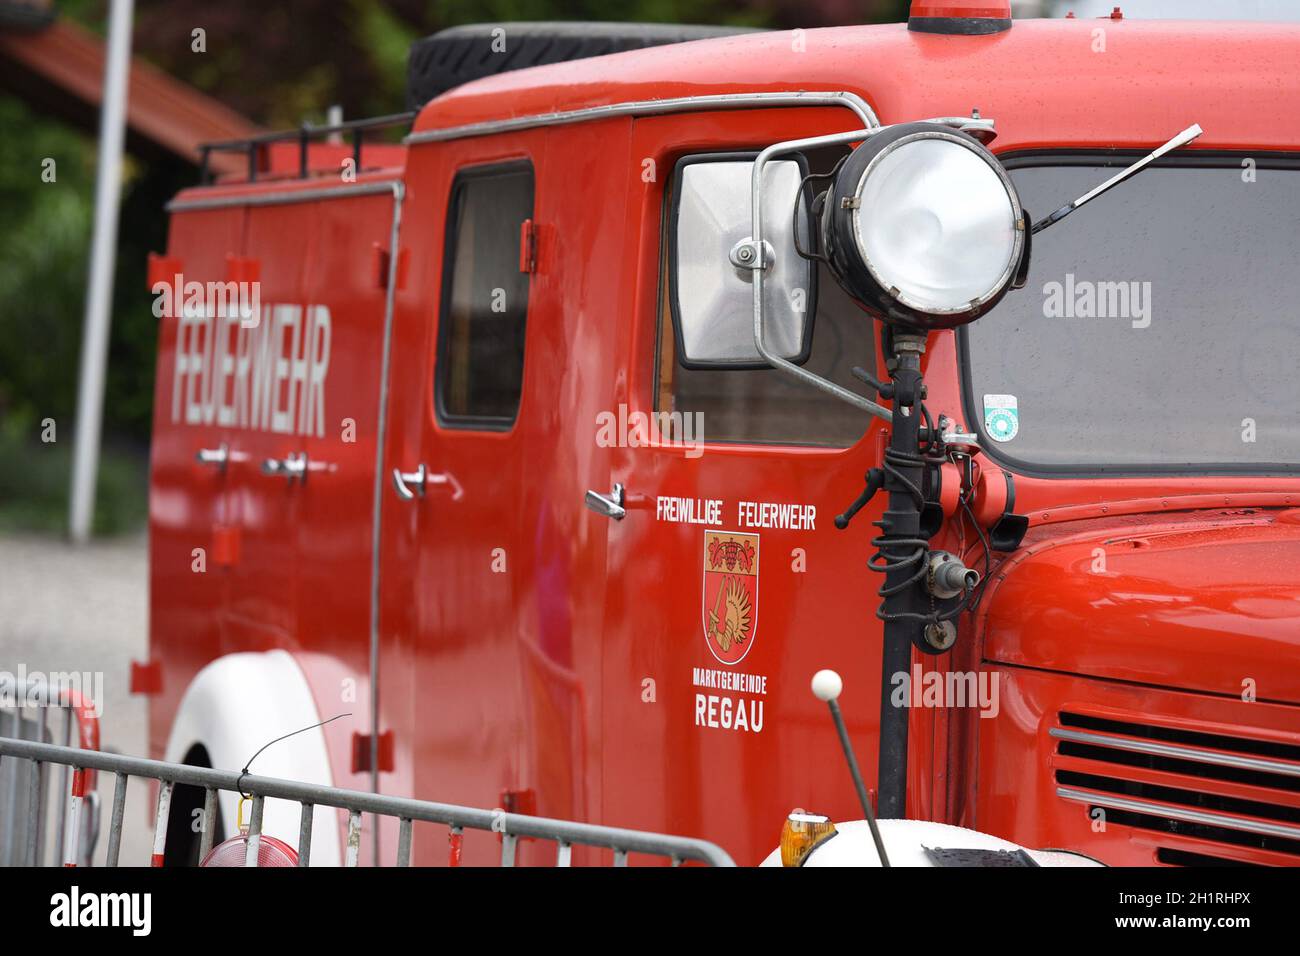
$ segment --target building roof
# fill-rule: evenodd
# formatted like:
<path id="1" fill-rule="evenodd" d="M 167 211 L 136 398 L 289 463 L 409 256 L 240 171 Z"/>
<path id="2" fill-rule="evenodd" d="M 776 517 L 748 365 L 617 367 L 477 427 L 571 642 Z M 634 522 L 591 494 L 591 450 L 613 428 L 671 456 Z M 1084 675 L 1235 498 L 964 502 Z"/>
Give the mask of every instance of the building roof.
<path id="1" fill-rule="evenodd" d="M 0 30 L 0 84 L 39 108 L 61 117 L 91 133 L 97 132 L 106 54 L 105 41 L 64 17 L 36 30 Z M 199 164 L 199 143 L 254 136 L 263 130 L 240 114 L 136 57 L 131 60 L 127 109 L 128 149 L 136 153 L 168 153 L 195 165 Z M 212 156 L 212 168 L 219 173 L 238 170 L 244 161 L 236 155 Z"/>

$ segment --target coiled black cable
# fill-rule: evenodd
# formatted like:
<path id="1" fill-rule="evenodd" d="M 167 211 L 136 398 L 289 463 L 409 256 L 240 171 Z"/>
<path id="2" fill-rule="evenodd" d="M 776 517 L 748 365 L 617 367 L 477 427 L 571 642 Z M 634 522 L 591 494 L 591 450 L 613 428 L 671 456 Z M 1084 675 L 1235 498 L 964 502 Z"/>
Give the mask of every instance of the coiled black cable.
<path id="1" fill-rule="evenodd" d="M 881 621 L 916 621 L 929 625 L 957 617 L 965 608 L 972 596 L 968 590 L 954 607 L 941 612 L 934 605 L 929 613 L 910 611 L 887 611 L 885 605 L 888 598 L 913 586 L 929 573 L 929 539 L 921 537 L 896 537 L 889 534 L 884 516 L 872 524 L 884 532 L 872 539 L 871 544 L 876 550 L 868 560 L 868 569 L 886 575 L 886 581 L 876 592 L 882 600 L 875 613 Z M 900 467 L 914 468 L 943 463 L 942 444 L 927 408 L 923 402 L 919 404 L 926 427 L 926 436 L 916 454 L 887 447 L 882 466 L 886 477 L 893 477 L 915 502 L 918 513 L 925 505 L 924 491 L 901 471 Z M 912 570 L 907 578 L 891 585 L 887 581 L 891 573 Z"/>

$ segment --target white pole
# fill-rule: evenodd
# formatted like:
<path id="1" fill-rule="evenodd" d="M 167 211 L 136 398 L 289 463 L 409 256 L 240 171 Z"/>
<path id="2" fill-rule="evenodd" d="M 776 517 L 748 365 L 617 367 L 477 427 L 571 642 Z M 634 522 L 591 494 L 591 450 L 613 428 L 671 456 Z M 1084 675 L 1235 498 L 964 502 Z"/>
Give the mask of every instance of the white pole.
<path id="1" fill-rule="evenodd" d="M 70 535 L 75 544 L 89 540 L 93 521 L 102 421 L 103 401 L 121 186 L 122 158 L 134 0 L 111 0 L 106 64 L 100 122 L 94 228 L 90 260 L 80 368 L 69 515 Z"/>

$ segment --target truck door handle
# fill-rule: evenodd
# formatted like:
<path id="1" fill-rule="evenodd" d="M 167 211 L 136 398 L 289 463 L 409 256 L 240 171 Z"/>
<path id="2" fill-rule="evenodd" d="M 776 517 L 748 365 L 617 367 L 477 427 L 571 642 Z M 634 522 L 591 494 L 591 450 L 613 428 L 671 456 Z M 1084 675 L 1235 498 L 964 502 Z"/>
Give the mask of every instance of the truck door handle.
<path id="1" fill-rule="evenodd" d="M 426 466 L 421 462 L 415 472 L 403 472 L 398 468 L 394 468 L 392 474 L 394 488 L 401 499 L 409 501 L 424 496 L 427 476 Z"/>
<path id="2" fill-rule="evenodd" d="M 279 476 L 284 477 L 291 482 L 296 479 L 305 480 L 308 468 L 308 457 L 306 452 L 291 454 L 282 459 L 264 459 L 261 468 L 263 474 L 270 476 Z"/>
<path id="3" fill-rule="evenodd" d="M 226 443 L 222 443 L 216 448 L 200 448 L 196 453 L 196 460 L 201 464 L 215 467 L 218 472 L 224 472 L 230 457 L 229 447 Z"/>
<path id="4" fill-rule="evenodd" d="M 428 486 L 443 486 L 450 491 L 452 501 L 459 501 L 463 495 L 463 488 L 453 475 L 448 472 L 433 473 L 421 462 L 414 472 L 404 472 L 397 468 L 392 471 L 393 486 L 401 499 L 408 501 L 424 497 Z"/>
<path id="5" fill-rule="evenodd" d="M 585 503 L 587 507 L 596 513 L 615 520 L 622 520 L 627 513 L 624 506 L 625 490 L 621 483 L 616 483 L 608 496 L 589 489 L 585 495 Z"/>

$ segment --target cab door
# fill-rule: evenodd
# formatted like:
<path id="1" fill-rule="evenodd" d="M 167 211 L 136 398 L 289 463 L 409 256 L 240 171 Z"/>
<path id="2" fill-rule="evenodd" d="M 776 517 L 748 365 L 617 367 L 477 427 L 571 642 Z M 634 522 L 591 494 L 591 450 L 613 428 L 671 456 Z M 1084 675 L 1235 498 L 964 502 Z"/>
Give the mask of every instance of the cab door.
<path id="1" fill-rule="evenodd" d="M 537 426 L 523 394 L 531 365 L 534 272 L 520 254 L 538 207 L 545 157 L 544 131 L 499 138 L 472 139 L 411 150 L 403 232 L 415 278 L 395 313 L 382 533 L 380 705 L 384 726 L 395 734 L 396 773 L 391 784 L 428 799 L 476 806 L 528 810 L 518 803 L 521 724 L 517 618 L 518 571 L 533 543 L 518 500 L 532 473 L 528 447 Z M 416 826 L 415 853 L 421 864 L 446 863 L 446 833 Z M 464 837 L 464 862 L 487 863 L 499 860 L 500 844 L 493 835 L 471 832 Z"/>
<path id="2" fill-rule="evenodd" d="M 150 756 L 160 760 L 184 690 L 199 667 L 222 653 L 221 619 L 230 591 L 230 566 L 235 557 L 235 523 L 231 494 L 232 472 L 231 450 L 238 433 L 217 415 L 203 355 L 213 351 L 217 322 L 174 301 L 160 322 L 150 469 L 149 519 L 151 656 L 161 666 L 161 691 L 150 699 Z M 152 278 L 166 284 L 223 282 L 229 279 L 228 262 L 241 249 L 245 212 L 241 209 L 194 209 L 172 214 L 166 268 Z M 234 335 L 228 324 L 221 334 Z"/>
<path id="3" fill-rule="evenodd" d="M 876 460 L 878 425 L 863 412 L 771 370 L 685 369 L 675 353 L 667 239 L 674 222 L 674 171 L 682 161 L 707 161 L 713 154 L 753 154 L 774 141 L 852 129 L 853 119 L 842 109 L 763 110 L 636 119 L 631 154 L 651 159 L 659 174 L 644 186 L 640 201 L 641 229 L 630 231 L 627 253 L 641 277 L 626 305 L 628 385 L 613 400 L 627 407 L 627 425 L 614 461 L 613 480 L 626 487 L 626 517 L 610 527 L 605 626 L 604 739 L 604 786 L 605 823 L 704 836 L 731 850 L 741 864 L 755 864 L 775 845 L 784 816 L 796 807 L 859 819 L 847 773 L 812 772 L 843 762 L 825 708 L 810 696 L 808 679 L 821 667 L 837 668 L 847 688 L 842 705 L 869 780 L 874 776 L 871 742 L 878 727 L 880 628 L 872 612 L 878 580 L 864 568 L 879 504 L 860 514 L 849 532 L 838 531 L 832 521 L 862 489 L 863 474 Z M 848 374 L 853 365 L 875 368 L 872 325 L 824 273 L 819 275 L 811 352 L 805 367 L 857 391 L 864 388 Z M 664 434 L 660 412 L 679 414 L 679 442 Z M 835 156 L 809 157 L 814 173 L 834 163 Z M 636 433 L 641 424 L 651 433 L 648 443 Z"/>
<path id="4" fill-rule="evenodd" d="M 396 197 L 385 190 L 364 195 L 345 193 L 314 205 L 317 251 L 309 260 L 303 295 L 304 346 L 300 353 L 308 366 L 300 399 L 303 449 L 307 455 L 307 476 L 292 490 L 297 499 L 297 574 L 302 598 L 296 611 L 299 647 L 313 656 L 307 674 L 324 720 L 347 711 L 353 716 L 325 728 L 336 786 L 365 790 L 372 788 L 369 756 L 360 749 L 370 740 L 371 625 L 375 476 L 387 284 L 386 264 Z M 370 816 L 363 817 L 363 858 L 370 860 Z M 382 854 L 394 853 L 395 835 L 383 830 Z"/>
<path id="5" fill-rule="evenodd" d="M 225 652 L 295 646 L 297 640 L 298 562 L 297 533 L 306 474 L 293 463 L 306 463 L 306 437 L 299 433 L 296 384 L 292 372 L 293 362 L 303 347 L 303 337 L 311 335 L 303 290 L 309 263 L 316 250 L 317 205 L 312 203 L 286 203 L 248 207 L 243 256 L 256 264 L 260 274 L 261 313 L 240 340 L 247 353 L 249 406 L 231 442 L 229 473 L 232 518 L 237 529 L 237 552 L 230 569 L 231 589 L 222 622 Z"/>

